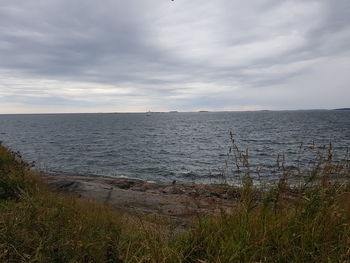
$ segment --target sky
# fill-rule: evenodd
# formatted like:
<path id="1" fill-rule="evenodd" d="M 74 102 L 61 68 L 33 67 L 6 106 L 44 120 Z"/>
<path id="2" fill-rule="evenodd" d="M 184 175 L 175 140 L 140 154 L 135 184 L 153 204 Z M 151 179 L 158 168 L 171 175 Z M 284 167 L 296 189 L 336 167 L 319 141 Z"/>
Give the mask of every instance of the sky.
<path id="1" fill-rule="evenodd" d="M 258 110 L 329 109 L 350 107 L 350 0 L 252 0 L 248 1 L 224 0 L 116 0 L 0 0 L 0 113 L 134 112 L 179 110 L 184 111 L 211 110 Z"/>

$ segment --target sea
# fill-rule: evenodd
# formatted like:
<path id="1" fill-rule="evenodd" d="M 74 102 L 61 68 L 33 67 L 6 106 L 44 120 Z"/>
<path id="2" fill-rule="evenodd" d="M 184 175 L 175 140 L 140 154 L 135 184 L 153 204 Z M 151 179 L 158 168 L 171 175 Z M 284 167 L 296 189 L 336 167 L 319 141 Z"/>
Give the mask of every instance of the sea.
<path id="1" fill-rule="evenodd" d="M 0 142 L 14 151 L 19 152 L 26 161 L 33 163 L 35 169 L 52 175 L 59 174 L 136 178 L 159 183 L 179 182 L 184 183 L 219 183 L 225 181 L 234 182 L 240 178 L 243 172 L 248 173 L 256 180 L 275 181 L 281 174 L 281 162 L 285 170 L 310 166 L 317 158 L 317 151 L 327 155 L 329 146 L 336 162 L 345 159 L 350 145 L 350 111 L 323 110 L 313 111 L 263 111 L 241 112 L 179 112 L 155 113 L 49 114 L 0 115 Z M 242 154 L 248 157 L 248 162 L 242 165 Z"/>

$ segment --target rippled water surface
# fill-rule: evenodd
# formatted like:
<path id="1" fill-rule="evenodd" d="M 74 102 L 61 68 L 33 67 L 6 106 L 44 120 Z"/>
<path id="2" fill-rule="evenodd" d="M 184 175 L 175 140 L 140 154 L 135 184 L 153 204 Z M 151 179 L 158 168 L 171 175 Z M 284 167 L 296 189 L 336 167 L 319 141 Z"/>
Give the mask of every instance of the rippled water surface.
<path id="1" fill-rule="evenodd" d="M 225 164 L 230 143 L 229 131 L 232 131 L 241 149 L 248 147 L 252 170 L 260 166 L 262 176 L 270 178 L 275 168 L 277 153 L 285 153 L 287 162 L 294 163 L 300 159 L 299 148 L 300 143 L 323 145 L 332 142 L 337 156 L 341 158 L 350 144 L 350 111 L 287 111 L 285 112 L 244 112 L 190 113 L 153 113 L 149 116 L 145 114 L 65 114 L 31 115 L 0 115 L 0 140 L 12 149 L 21 152 L 26 160 L 35 161 L 37 168 L 48 172 L 90 174 L 98 175 L 135 177 L 159 182 L 184 181 L 208 182 L 216 179 Z M 306 163 L 307 158 L 300 158 Z"/>

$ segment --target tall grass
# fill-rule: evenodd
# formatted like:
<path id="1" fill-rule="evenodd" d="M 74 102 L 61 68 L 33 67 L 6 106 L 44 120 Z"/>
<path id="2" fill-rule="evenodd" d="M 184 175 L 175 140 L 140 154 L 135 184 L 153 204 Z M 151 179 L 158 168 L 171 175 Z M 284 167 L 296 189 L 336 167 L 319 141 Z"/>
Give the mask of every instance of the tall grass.
<path id="1" fill-rule="evenodd" d="M 153 220 L 122 214 L 111 208 L 88 200 L 51 192 L 30 169 L 29 165 L 22 161 L 19 155 L 0 145 L 0 262 L 202 262 L 350 262 L 350 164 L 348 156 L 341 161 L 334 161 L 331 146 L 321 151 L 315 148 L 315 160 L 306 167 L 286 168 L 281 157 L 276 162 L 277 169 L 280 169 L 280 180 L 273 186 L 264 188 L 254 183 L 249 165 L 249 151 L 240 151 L 233 141 L 230 150 L 236 175 L 239 174 L 241 183 L 238 199 L 233 201 L 236 208 L 230 212 L 223 210 L 216 214 L 200 215 L 194 218 L 192 226 L 181 230 L 157 219 Z M 297 184 L 294 178 L 300 178 Z"/>
<path id="2" fill-rule="evenodd" d="M 230 180 L 228 171 L 232 172 L 234 177 L 239 176 L 241 184 L 239 201 L 237 209 L 232 213 L 223 212 L 219 215 L 211 215 L 199 220 L 197 224 L 184 238 L 183 242 L 188 244 L 187 261 L 196 263 L 199 258 L 203 262 L 350 262 L 350 161 L 348 153 L 340 160 L 334 160 L 332 145 L 326 147 L 306 146 L 300 145 L 301 152 L 313 151 L 314 157 L 307 166 L 286 168 L 284 156 L 278 155 L 276 165 L 280 177 L 273 186 L 265 187 L 263 183 L 253 185 L 252 172 L 249 165 L 249 157 L 248 150 L 240 151 L 231 133 L 231 144 L 228 156 L 232 163 L 226 162 L 222 176 L 226 182 Z M 255 178 L 259 179 L 259 169 L 255 173 Z M 229 164 L 235 168 L 229 169 Z"/>
<path id="3" fill-rule="evenodd" d="M 0 262 L 118 262 L 119 254 L 119 244 L 121 229 L 121 221 L 114 211 L 90 201 L 77 199 L 71 196 L 65 196 L 49 191 L 29 169 L 28 165 L 21 160 L 18 154 L 9 151 L 0 145 L 0 199 Z"/>

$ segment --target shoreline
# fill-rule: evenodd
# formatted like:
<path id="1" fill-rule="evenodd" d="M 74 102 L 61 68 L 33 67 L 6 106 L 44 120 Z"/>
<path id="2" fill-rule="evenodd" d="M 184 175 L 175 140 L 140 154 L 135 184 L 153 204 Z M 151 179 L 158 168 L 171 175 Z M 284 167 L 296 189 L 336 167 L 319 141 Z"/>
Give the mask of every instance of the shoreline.
<path id="1" fill-rule="evenodd" d="M 91 199 L 110 206 L 127 213 L 156 216 L 163 216 L 179 222 L 183 224 L 194 216 L 214 212 L 218 212 L 223 209 L 226 211 L 232 211 L 236 206 L 240 196 L 238 189 L 228 185 L 190 184 L 163 184 L 147 182 L 139 179 L 123 178 L 96 177 L 88 176 L 57 174 L 55 175 L 45 174 L 41 174 L 41 176 L 51 189 L 59 192 L 72 194 L 76 196 Z"/>
<path id="2" fill-rule="evenodd" d="M 123 262 L 143 261 L 166 262 L 215 262 L 229 262 L 233 259 L 250 262 L 284 262 L 294 258 L 296 262 L 342 262 L 349 257 L 350 193 L 350 183 L 333 183 L 331 176 L 344 176 L 349 179 L 350 164 L 348 159 L 341 164 L 332 162 L 331 155 L 318 166 L 304 172 L 314 174 L 312 182 L 308 182 L 298 189 L 290 188 L 288 182 L 283 177 L 276 187 L 266 192 L 256 189 L 248 177 L 240 188 L 227 185 L 181 184 L 162 185 L 135 179 L 117 178 L 107 178 L 72 175 L 46 175 L 30 171 L 30 165 L 21 159 L 19 154 L 0 145 L 0 197 L 1 209 L 0 218 L 2 230 L 5 234 L 0 237 L 1 248 L 0 261 L 20 262 L 29 260 L 33 261 L 48 262 L 54 258 L 61 261 Z"/>

